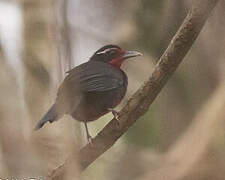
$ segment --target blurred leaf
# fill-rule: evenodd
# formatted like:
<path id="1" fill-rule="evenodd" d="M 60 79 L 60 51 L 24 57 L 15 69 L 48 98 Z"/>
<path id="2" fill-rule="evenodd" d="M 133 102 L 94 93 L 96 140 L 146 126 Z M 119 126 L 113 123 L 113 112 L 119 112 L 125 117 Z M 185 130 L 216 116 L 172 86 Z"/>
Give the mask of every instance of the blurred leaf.
<path id="1" fill-rule="evenodd" d="M 132 144 L 143 147 L 154 146 L 157 144 L 159 132 L 160 123 L 161 122 L 157 121 L 156 112 L 156 108 L 157 108 L 155 104 L 154 103 L 151 107 L 151 108 L 145 115 L 141 117 L 140 121 L 130 128 L 126 135 L 125 136 L 125 140 L 127 143 Z"/>

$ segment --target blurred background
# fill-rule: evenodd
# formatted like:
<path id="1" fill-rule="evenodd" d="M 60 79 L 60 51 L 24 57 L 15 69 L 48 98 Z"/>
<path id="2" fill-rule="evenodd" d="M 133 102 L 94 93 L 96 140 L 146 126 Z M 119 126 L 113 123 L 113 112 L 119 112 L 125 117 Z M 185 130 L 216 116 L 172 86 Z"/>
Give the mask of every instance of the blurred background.
<path id="1" fill-rule="evenodd" d="M 80 0 L 0 0 L 0 128 L 0 178 L 25 178 L 32 177 L 38 178 L 45 177 L 55 168 L 62 164 L 69 155 L 87 143 L 83 125 L 68 116 L 53 124 L 48 124 L 38 132 L 33 131 L 34 126 L 51 105 L 56 97 L 57 88 L 65 76 L 66 71 L 88 60 L 91 55 L 99 48 L 107 44 L 117 44 L 126 49 L 137 50 L 143 53 L 143 57 L 124 63 L 123 68 L 129 78 L 129 84 L 127 96 L 117 109 L 121 109 L 131 95 L 147 80 L 159 58 L 168 45 L 171 39 L 181 24 L 192 4 L 192 0 L 113 0 L 100 0 L 96 1 Z M 151 179 L 213 180 L 220 180 L 225 179 L 225 20 L 225 2 L 221 1 L 214 10 L 197 40 L 174 75 L 169 81 L 148 111 L 112 148 L 105 153 L 79 176 L 78 170 L 74 170 L 74 178 L 86 180 L 90 179 L 127 180 L 146 179 L 154 174 Z M 108 114 L 97 121 L 89 123 L 89 130 L 94 137 L 112 118 L 112 114 Z"/>

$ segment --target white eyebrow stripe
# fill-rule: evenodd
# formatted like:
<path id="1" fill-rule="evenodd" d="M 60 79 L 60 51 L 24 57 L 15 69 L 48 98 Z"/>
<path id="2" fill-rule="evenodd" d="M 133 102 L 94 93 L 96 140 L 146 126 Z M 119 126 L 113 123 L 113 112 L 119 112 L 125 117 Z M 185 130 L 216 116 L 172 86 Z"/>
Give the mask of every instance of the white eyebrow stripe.
<path id="1" fill-rule="evenodd" d="M 117 50 L 117 48 L 109 48 L 107 49 L 106 49 L 102 51 L 97 53 L 98 54 L 104 54 L 108 52 L 109 51 L 113 50 Z"/>

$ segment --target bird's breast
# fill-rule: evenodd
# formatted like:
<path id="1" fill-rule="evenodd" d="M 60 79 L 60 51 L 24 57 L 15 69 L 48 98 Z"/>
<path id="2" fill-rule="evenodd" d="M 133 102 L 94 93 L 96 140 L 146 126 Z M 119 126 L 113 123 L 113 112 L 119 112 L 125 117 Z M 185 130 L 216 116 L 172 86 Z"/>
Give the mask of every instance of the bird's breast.
<path id="1" fill-rule="evenodd" d="M 80 103 L 76 109 L 72 114 L 72 116 L 76 119 L 80 121 L 92 121 L 97 119 L 105 114 L 109 112 L 108 109 L 109 108 L 114 108 L 119 104 L 126 94 L 127 86 L 122 86 L 119 88 L 106 92 L 97 92 L 87 93 L 83 95 L 83 98 Z"/>

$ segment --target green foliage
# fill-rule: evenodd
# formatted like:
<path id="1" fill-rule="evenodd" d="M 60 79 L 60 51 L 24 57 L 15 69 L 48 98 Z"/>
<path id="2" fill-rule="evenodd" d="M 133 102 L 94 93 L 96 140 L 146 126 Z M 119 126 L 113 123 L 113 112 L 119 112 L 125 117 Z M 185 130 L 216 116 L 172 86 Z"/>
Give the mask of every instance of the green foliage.
<path id="1" fill-rule="evenodd" d="M 165 14 L 165 8 L 168 12 L 168 8 L 169 7 L 165 6 L 165 1 L 161 0 L 154 0 L 150 1 L 146 0 L 142 0 L 140 8 L 136 12 L 135 16 L 137 28 L 137 38 L 135 43 L 138 47 L 142 47 L 145 51 L 157 57 L 159 57 L 163 52 L 168 45 L 175 32 L 176 32 L 184 18 L 186 14 L 186 8 L 183 1 L 178 0 L 172 3 L 174 6 L 173 11 L 169 10 L 171 14 Z"/>
<path id="2" fill-rule="evenodd" d="M 140 46 L 147 51 L 156 52 L 158 41 L 158 28 L 159 20 L 161 15 L 162 7 L 162 0 L 156 0 L 150 1 L 146 0 L 142 0 L 140 8 L 136 13 L 136 22 L 138 30 L 137 37 L 137 42 L 139 46 Z"/>
<path id="3" fill-rule="evenodd" d="M 125 141 L 129 143 L 129 144 L 133 144 L 137 146 L 144 147 L 154 146 L 157 144 L 158 138 L 160 131 L 159 132 L 160 122 L 158 121 L 156 110 L 156 106 L 157 105 L 153 104 L 147 113 L 141 117 L 141 119 L 133 126 L 132 126 L 126 134 L 125 137 Z"/>

